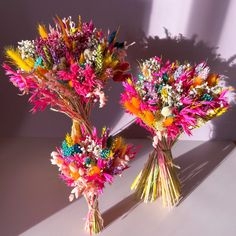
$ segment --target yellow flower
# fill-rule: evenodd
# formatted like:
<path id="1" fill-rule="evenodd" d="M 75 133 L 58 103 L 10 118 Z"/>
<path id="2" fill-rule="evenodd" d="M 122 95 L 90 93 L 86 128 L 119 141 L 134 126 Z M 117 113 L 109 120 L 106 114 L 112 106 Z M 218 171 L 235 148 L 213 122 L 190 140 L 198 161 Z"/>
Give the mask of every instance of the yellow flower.
<path id="1" fill-rule="evenodd" d="M 38 27 L 38 31 L 40 36 L 44 39 L 46 39 L 48 36 L 46 29 L 47 28 L 43 25 L 40 25 L 39 23 Z"/>
<path id="2" fill-rule="evenodd" d="M 74 145 L 74 143 L 71 136 L 67 133 L 65 139 L 68 146 L 70 147 Z"/>
<path id="3" fill-rule="evenodd" d="M 114 141 L 112 146 L 112 150 L 114 150 L 111 152 L 115 152 L 122 146 L 124 142 L 123 141 L 122 137 L 117 137 Z"/>
<path id="4" fill-rule="evenodd" d="M 164 87 L 161 91 L 161 95 L 166 98 L 168 97 L 168 93 L 166 89 Z"/>
<path id="5" fill-rule="evenodd" d="M 13 63 L 21 69 L 27 72 L 29 72 L 33 69 L 33 65 L 32 65 L 33 63 L 31 59 L 27 60 L 27 61 L 22 59 L 20 54 L 19 51 L 15 50 L 11 48 L 10 48 L 6 50 L 6 55 L 11 59 Z"/>
<path id="6" fill-rule="evenodd" d="M 216 109 L 216 110 L 215 113 L 216 111 L 216 116 L 220 116 L 227 111 L 227 108 L 223 107 L 225 108 L 220 108 Z"/>
<path id="7" fill-rule="evenodd" d="M 127 79 L 127 83 L 130 85 L 132 85 L 132 81 L 129 77 L 129 79 Z"/>

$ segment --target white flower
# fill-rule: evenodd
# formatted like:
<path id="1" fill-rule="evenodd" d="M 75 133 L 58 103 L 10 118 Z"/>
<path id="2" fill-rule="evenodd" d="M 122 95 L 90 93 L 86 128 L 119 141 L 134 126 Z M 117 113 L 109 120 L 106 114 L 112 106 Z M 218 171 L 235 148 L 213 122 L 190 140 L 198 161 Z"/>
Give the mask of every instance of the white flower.
<path id="1" fill-rule="evenodd" d="M 198 74 L 202 79 L 206 80 L 210 71 L 209 67 L 205 67 L 205 68 L 198 73 Z"/>
<path id="2" fill-rule="evenodd" d="M 81 168 L 79 168 L 79 175 L 82 176 L 84 175 L 84 170 Z"/>
<path id="3" fill-rule="evenodd" d="M 74 199 L 74 194 L 70 194 L 69 196 L 69 200 L 71 203 Z"/>
<path id="4" fill-rule="evenodd" d="M 165 107 L 163 107 L 161 111 L 161 114 L 165 117 L 167 117 L 171 115 L 172 113 L 171 107 L 167 106 Z"/>
<path id="5" fill-rule="evenodd" d="M 93 55 L 93 52 L 89 49 L 85 49 L 84 54 L 84 58 L 87 60 L 91 60 Z"/>
<path id="6" fill-rule="evenodd" d="M 130 159 L 128 155 L 125 155 L 124 159 L 126 160 L 124 161 L 129 161 Z"/>
<path id="7" fill-rule="evenodd" d="M 101 108 L 105 105 L 106 101 L 106 98 L 104 92 L 99 89 L 96 89 L 94 92 L 95 95 L 99 97 L 99 101 L 100 105 L 99 103 L 99 108 Z"/>
<path id="8" fill-rule="evenodd" d="M 155 123 L 155 128 L 156 126 L 157 131 L 161 132 L 165 130 L 165 127 L 163 125 L 163 119 L 161 119 Z"/>
<path id="9" fill-rule="evenodd" d="M 30 41 L 32 40 L 23 40 L 19 42 L 18 43 L 18 48 L 20 52 L 22 59 L 27 59 L 29 57 L 34 57 L 35 51 L 34 40 Z"/>
<path id="10" fill-rule="evenodd" d="M 52 159 L 51 160 L 51 164 L 54 165 L 58 165 L 58 160 L 57 162 L 59 155 L 60 157 L 59 153 L 58 153 L 55 151 L 54 150 L 51 154 Z"/>

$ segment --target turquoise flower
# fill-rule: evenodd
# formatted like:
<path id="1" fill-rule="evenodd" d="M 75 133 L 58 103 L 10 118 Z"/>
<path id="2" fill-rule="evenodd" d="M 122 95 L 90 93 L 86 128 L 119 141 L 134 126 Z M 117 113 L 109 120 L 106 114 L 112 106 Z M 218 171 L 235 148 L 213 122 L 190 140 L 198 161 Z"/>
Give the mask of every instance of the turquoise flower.
<path id="1" fill-rule="evenodd" d="M 39 66 L 43 68 L 44 68 L 43 61 L 43 59 L 40 55 L 36 60 L 34 66 L 34 68 L 37 68 Z"/>
<path id="2" fill-rule="evenodd" d="M 107 159 L 108 158 L 110 154 L 110 150 L 108 149 L 104 149 L 100 152 L 102 153 L 100 154 L 102 159 Z"/>
<path id="3" fill-rule="evenodd" d="M 201 100 L 206 101 L 212 101 L 213 99 L 213 97 L 208 94 L 204 94 L 201 98 Z"/>
<path id="4" fill-rule="evenodd" d="M 68 146 L 67 142 L 66 141 L 65 139 L 62 144 L 62 146 L 63 156 L 67 157 L 78 153 L 82 153 L 81 146 L 78 144 L 76 144 L 72 146 Z"/>

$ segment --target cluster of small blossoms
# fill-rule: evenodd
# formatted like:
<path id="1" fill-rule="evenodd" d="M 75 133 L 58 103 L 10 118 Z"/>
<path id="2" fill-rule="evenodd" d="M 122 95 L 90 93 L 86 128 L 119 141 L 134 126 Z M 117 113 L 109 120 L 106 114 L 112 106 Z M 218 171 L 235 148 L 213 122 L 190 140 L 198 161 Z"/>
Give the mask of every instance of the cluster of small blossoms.
<path id="1" fill-rule="evenodd" d="M 177 61 L 172 63 L 168 60 L 165 64 L 157 56 L 143 62 L 140 66 L 141 73 L 137 77 L 124 83 L 125 91 L 122 95 L 122 103 L 127 111 L 137 116 L 137 121 L 153 133 L 159 136 L 168 135 L 173 138 L 178 136 L 180 133 L 185 132 L 190 135 L 192 129 L 209 120 L 224 113 L 230 107 L 226 93 L 231 89 L 223 85 L 222 81 L 223 77 L 214 73 L 210 73 L 210 69 L 204 62 L 193 66 L 188 63 L 181 65 Z"/>
<path id="2" fill-rule="evenodd" d="M 82 22 L 79 16 L 77 22 L 74 22 L 71 17 L 63 18 L 56 17 L 54 20 L 55 26 L 49 26 L 49 30 L 43 25 L 38 26 L 39 37 L 33 40 L 26 40 L 19 42 L 17 49 L 11 48 L 7 49 L 6 53 L 16 67 L 16 71 L 4 63 L 4 68 L 12 83 L 19 88 L 22 93 L 31 95 L 29 100 L 34 106 L 32 111 L 42 110 L 49 106 L 53 109 L 64 113 L 73 119 L 76 113 L 81 112 L 97 102 L 99 102 L 99 107 L 103 107 L 107 101 L 104 92 L 104 88 L 109 78 L 119 82 L 125 80 L 130 77 L 129 71 L 129 63 L 125 60 L 127 47 L 125 42 L 117 42 L 117 35 L 118 31 L 114 31 L 107 36 L 101 30 L 96 28 L 92 22 Z"/>
<path id="3" fill-rule="evenodd" d="M 35 44 L 34 40 L 23 40 L 19 42 L 18 43 L 18 48 L 20 52 L 21 57 L 22 59 L 26 59 L 30 57 L 32 57 L 33 58 L 35 54 Z"/>
<path id="4" fill-rule="evenodd" d="M 83 146 L 86 146 L 87 147 L 86 151 L 89 153 L 92 153 L 95 157 L 97 160 L 100 155 L 102 150 L 101 144 L 100 146 L 96 141 L 92 139 L 92 137 L 87 135 L 84 141 L 81 142 Z"/>
<path id="5" fill-rule="evenodd" d="M 51 163 L 58 166 L 60 172 L 60 176 L 66 181 L 69 186 L 73 187 L 70 197 L 72 199 L 79 196 L 83 191 L 92 186 L 96 192 L 100 193 L 104 187 L 105 182 L 111 183 L 114 175 L 120 175 L 123 170 L 127 169 L 129 160 L 133 159 L 135 154 L 132 146 L 124 143 L 124 142 L 120 137 L 114 138 L 109 135 L 109 130 L 104 128 L 101 137 L 97 137 L 97 133 L 95 129 L 92 135 L 84 134 L 75 142 L 68 133 L 60 148 L 57 148 L 57 151 L 52 152 L 51 157 L 52 155 Z"/>

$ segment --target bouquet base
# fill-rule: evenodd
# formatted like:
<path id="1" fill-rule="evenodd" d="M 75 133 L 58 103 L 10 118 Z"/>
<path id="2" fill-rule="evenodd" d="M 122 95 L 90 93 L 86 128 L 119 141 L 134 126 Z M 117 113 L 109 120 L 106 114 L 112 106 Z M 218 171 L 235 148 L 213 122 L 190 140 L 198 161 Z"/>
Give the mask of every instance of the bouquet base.
<path id="1" fill-rule="evenodd" d="M 133 183 L 131 187 L 131 190 L 135 190 L 135 193 L 138 198 L 138 199 L 142 199 L 145 202 L 150 202 L 155 201 L 160 194 L 158 187 L 158 177 L 159 169 L 157 157 L 157 152 L 154 150 L 149 156 L 148 160 L 145 165 L 143 169 L 136 178 Z"/>
<path id="2" fill-rule="evenodd" d="M 104 228 L 103 221 L 98 205 L 98 199 L 97 195 L 95 195 L 91 197 L 89 196 L 85 196 L 86 199 L 88 204 L 89 209 L 86 220 L 85 226 L 85 230 L 91 235 L 100 233 L 103 229 Z"/>
<path id="3" fill-rule="evenodd" d="M 153 151 L 149 156 L 148 160 L 145 165 L 143 169 L 136 178 L 132 184 L 131 189 L 135 191 L 137 197 L 145 202 L 151 202 L 155 201 L 158 197 L 162 197 L 162 202 L 164 207 L 172 207 L 178 203 L 180 199 L 181 195 L 180 190 L 180 182 L 177 175 L 176 171 L 176 167 L 173 163 L 173 159 L 171 151 L 171 146 L 166 140 L 162 140 Z"/>

